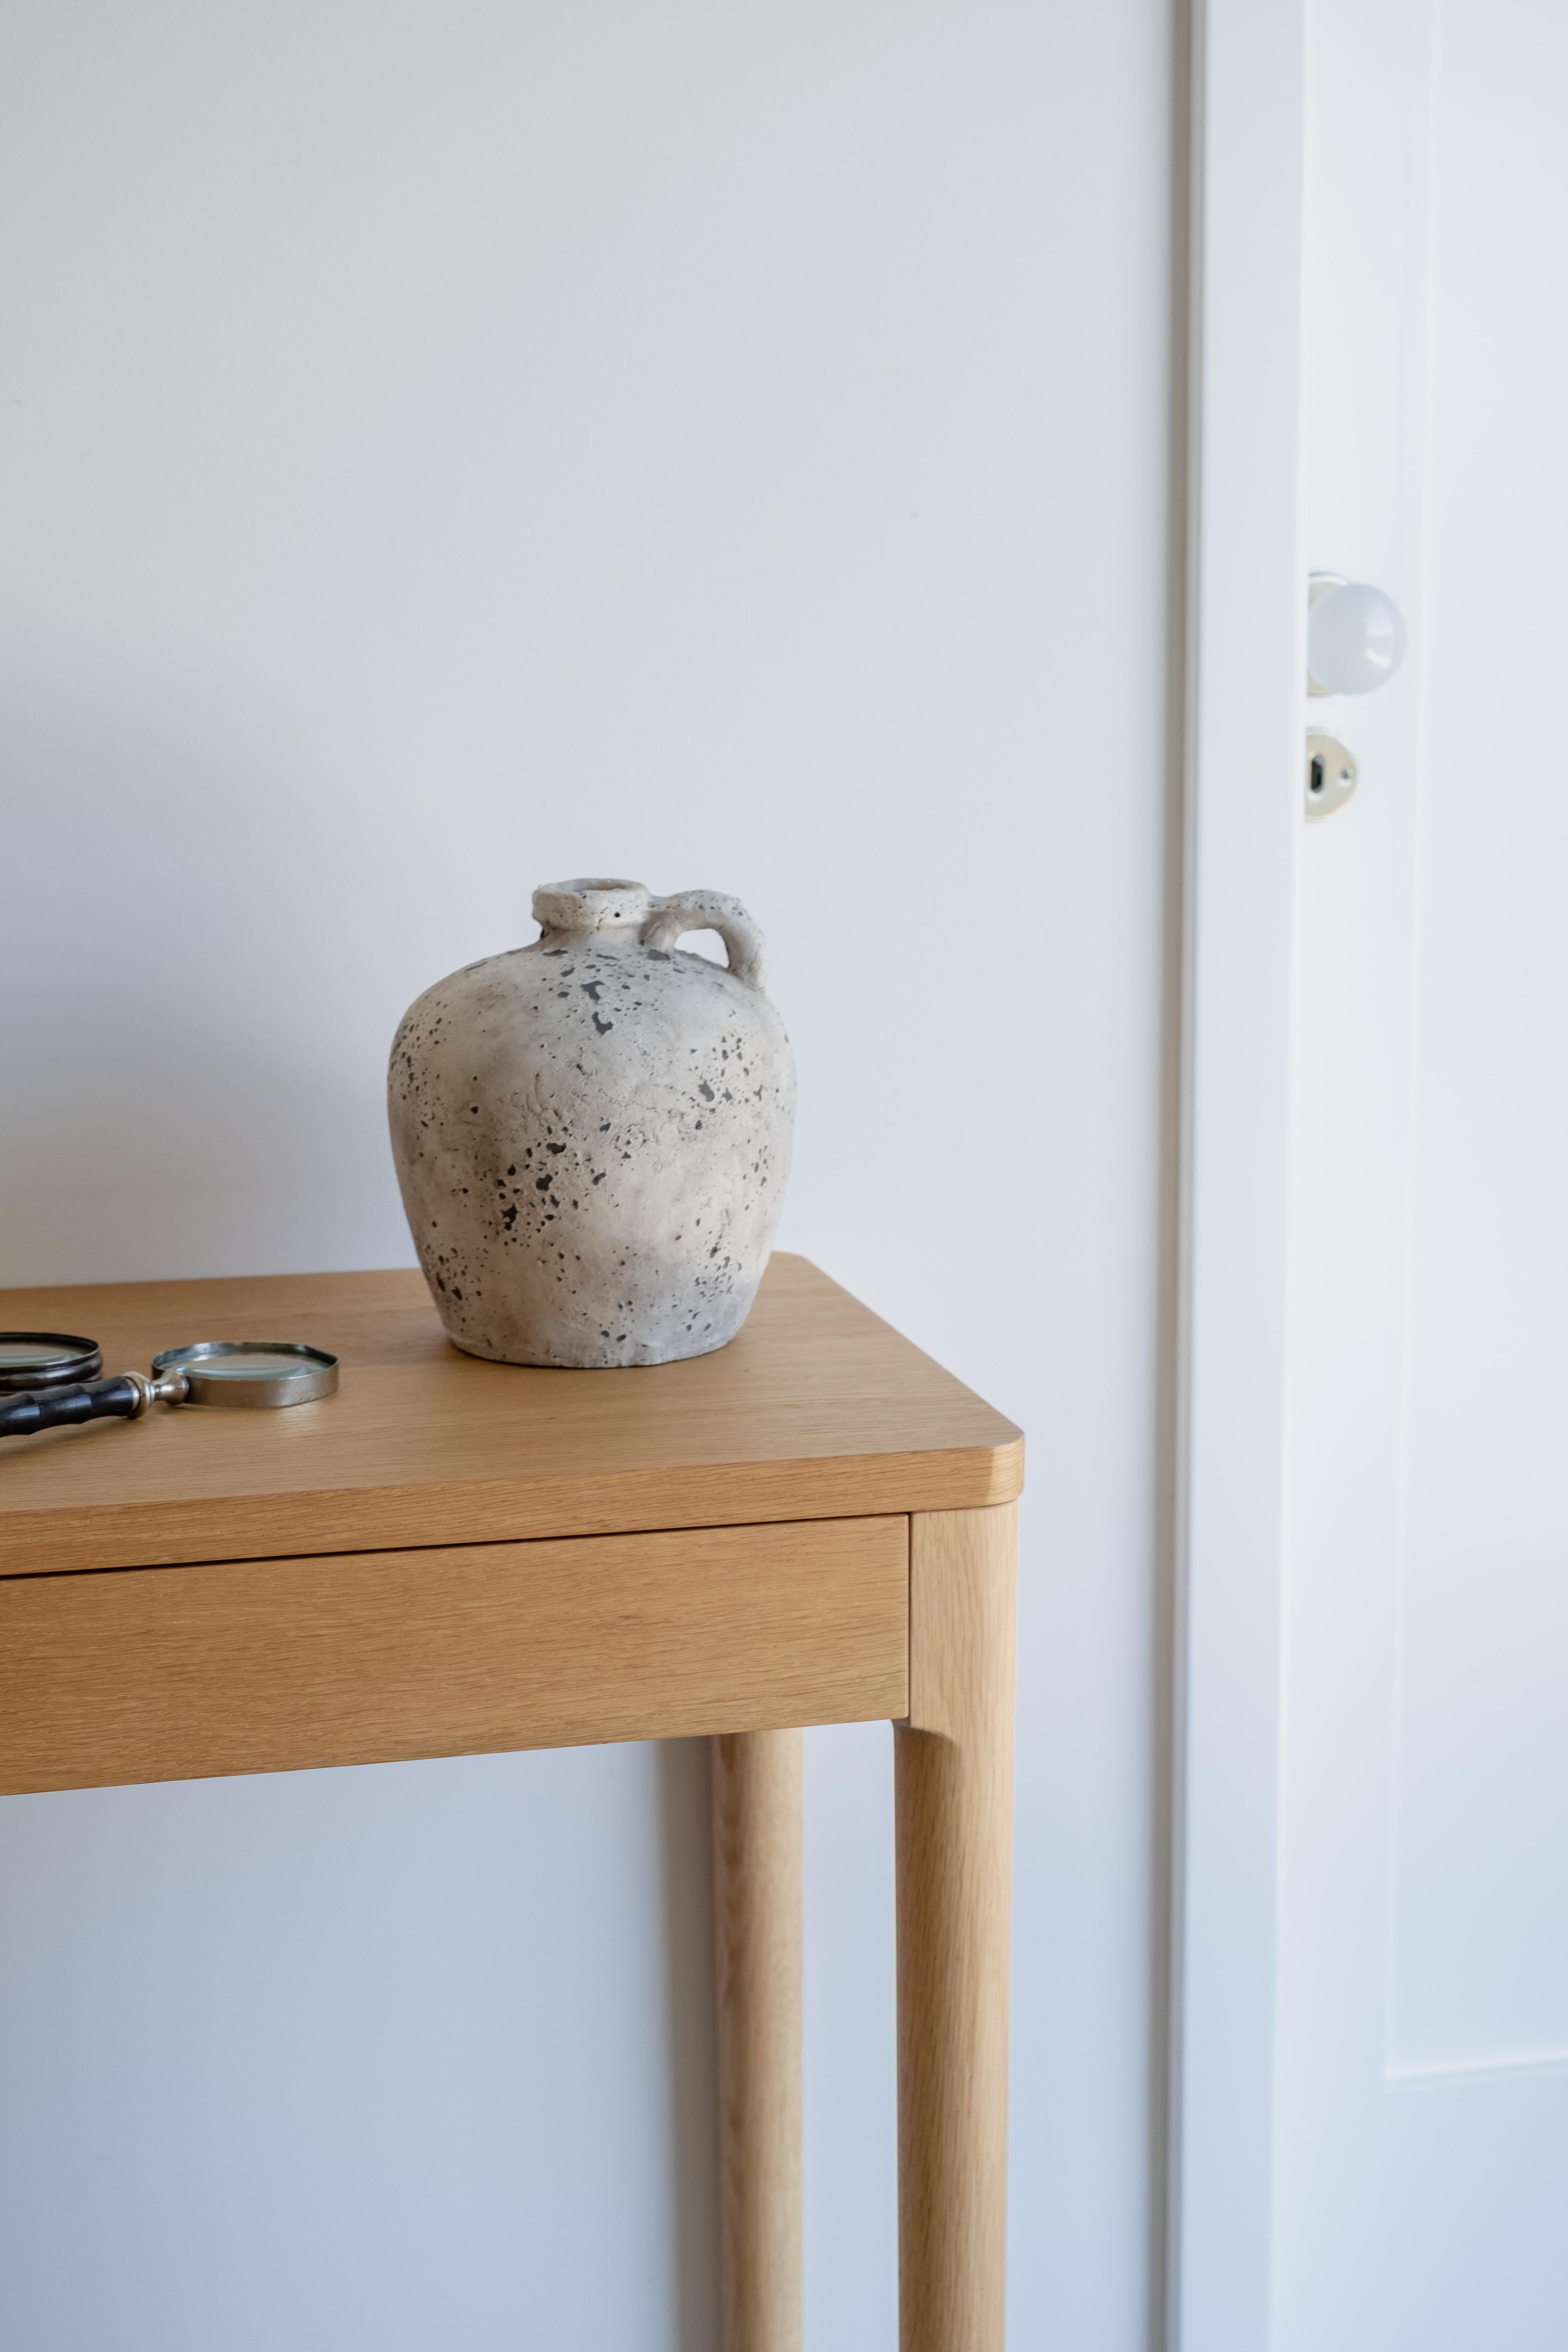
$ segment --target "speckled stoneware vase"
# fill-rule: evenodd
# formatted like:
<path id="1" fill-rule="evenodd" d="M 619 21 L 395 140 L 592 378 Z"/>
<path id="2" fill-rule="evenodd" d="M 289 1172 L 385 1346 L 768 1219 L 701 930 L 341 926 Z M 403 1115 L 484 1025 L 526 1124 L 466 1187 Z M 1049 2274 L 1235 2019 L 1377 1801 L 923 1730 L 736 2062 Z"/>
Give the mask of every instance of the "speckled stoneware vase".
<path id="1" fill-rule="evenodd" d="M 651 1365 L 721 1348 L 745 1321 L 776 1230 L 791 1155 L 796 1079 L 788 1038 L 763 985 L 763 938 L 736 900 L 703 891 L 655 898 L 640 883 L 580 879 L 535 890 L 536 943 L 465 968 L 426 992 L 405 1015 L 391 1050 L 388 1111 L 399 1183 L 423 1269 L 449 1338 L 465 1351 L 497 1361 L 576 1368 Z M 680 936 L 703 929 L 723 937 L 730 968 L 676 947 Z"/>

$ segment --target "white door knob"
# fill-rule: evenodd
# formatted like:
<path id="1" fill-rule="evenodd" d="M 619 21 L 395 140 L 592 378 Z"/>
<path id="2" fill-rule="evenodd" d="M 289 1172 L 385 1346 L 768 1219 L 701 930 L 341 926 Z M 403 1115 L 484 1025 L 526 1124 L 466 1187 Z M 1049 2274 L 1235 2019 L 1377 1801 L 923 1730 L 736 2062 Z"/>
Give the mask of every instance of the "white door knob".
<path id="1" fill-rule="evenodd" d="M 1384 683 L 1398 669 L 1405 650 L 1405 628 L 1402 613 L 1386 593 L 1368 583 L 1352 583 L 1336 574 L 1322 572 L 1309 575 L 1308 691 L 1310 696 L 1366 693 Z"/>

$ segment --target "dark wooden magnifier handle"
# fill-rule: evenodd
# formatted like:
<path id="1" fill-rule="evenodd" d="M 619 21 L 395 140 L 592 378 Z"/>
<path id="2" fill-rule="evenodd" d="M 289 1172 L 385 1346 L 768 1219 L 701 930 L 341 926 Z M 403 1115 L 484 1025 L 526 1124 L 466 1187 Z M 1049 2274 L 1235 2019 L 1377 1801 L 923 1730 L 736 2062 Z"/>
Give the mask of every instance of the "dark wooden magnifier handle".
<path id="1" fill-rule="evenodd" d="M 71 1425 L 103 1417 L 133 1418 L 142 1407 L 143 1392 L 129 1377 L 122 1375 L 90 1382 L 58 1386 L 0 1398 L 0 1437 L 29 1434 L 56 1426 Z"/>

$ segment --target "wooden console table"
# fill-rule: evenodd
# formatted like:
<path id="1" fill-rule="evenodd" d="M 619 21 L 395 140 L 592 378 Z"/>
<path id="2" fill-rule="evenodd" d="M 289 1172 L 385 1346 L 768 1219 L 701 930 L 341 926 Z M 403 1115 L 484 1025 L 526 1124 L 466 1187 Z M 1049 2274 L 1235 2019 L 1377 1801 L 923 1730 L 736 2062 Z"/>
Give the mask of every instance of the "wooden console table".
<path id="1" fill-rule="evenodd" d="M 0 1292 L 0 1328 L 83 1331 L 102 1342 L 106 1370 L 145 1369 L 156 1349 L 206 1338 L 305 1339 L 342 1356 L 339 1395 L 282 1412 L 177 1410 L 5 1444 L 0 1454 L 0 1792 L 19 1792 L 664 1737 L 713 1735 L 725 2340 L 729 2352 L 796 2352 L 799 2346 L 801 1725 L 889 1718 L 896 1727 L 900 2336 L 903 2352 L 1001 2352 L 1003 2297 L 1015 1533 L 1023 1442 L 1009 1424 L 804 1260 L 776 1256 L 742 1335 L 718 1355 L 646 1370 L 556 1372 L 480 1364 L 447 1346 L 415 1272 Z"/>

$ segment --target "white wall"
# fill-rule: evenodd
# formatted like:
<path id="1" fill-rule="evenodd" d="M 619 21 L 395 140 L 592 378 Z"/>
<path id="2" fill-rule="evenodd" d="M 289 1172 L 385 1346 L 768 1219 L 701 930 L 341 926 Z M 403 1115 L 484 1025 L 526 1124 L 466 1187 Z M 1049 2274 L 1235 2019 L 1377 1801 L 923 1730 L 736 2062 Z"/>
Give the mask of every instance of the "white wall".
<path id="1" fill-rule="evenodd" d="M 1172 32 L 1161 0 L 579 1 L 13 0 L 0 20 L 5 962 L 0 1277 L 16 1283 L 410 1263 L 383 1132 L 384 1054 L 405 1003 L 450 967 L 524 940 L 532 883 L 594 869 L 737 892 L 763 921 L 803 1077 L 798 1156 L 784 1233 L 1025 1424 L 1033 1444 L 1022 1605 L 1013 2221 L 1014 2342 L 1128 2352 L 1145 2342 L 1157 1951 L 1158 1431 Z M 8 1801 L 0 1810 L 0 2336 L 21 2352 L 481 2352 L 520 2347 L 705 2352 L 714 2343 L 702 1750 L 574 1752 Z M 894 2343 L 890 1787 L 885 1731 L 816 1733 L 809 1748 L 807 2328 L 813 2352 Z"/>

